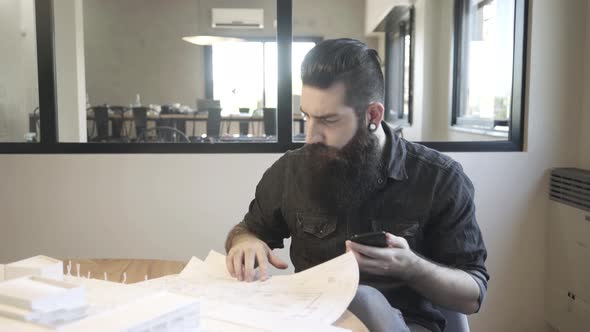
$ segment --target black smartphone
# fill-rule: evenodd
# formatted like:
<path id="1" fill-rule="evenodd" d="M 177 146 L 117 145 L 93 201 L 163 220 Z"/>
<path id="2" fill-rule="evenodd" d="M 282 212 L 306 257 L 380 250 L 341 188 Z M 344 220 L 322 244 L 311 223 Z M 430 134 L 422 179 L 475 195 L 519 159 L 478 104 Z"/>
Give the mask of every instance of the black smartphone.
<path id="1" fill-rule="evenodd" d="M 372 232 L 357 234 L 351 236 L 350 240 L 357 243 L 369 246 L 378 247 L 387 247 L 386 232 L 382 231 L 378 232 Z"/>

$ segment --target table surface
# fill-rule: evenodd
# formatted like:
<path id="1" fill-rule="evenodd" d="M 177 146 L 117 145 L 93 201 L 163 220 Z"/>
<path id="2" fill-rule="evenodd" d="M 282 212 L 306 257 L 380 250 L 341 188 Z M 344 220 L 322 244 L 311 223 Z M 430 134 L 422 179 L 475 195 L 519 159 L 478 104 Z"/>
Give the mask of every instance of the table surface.
<path id="1" fill-rule="evenodd" d="M 123 282 L 123 273 L 126 273 L 126 283 L 132 283 L 144 281 L 146 276 L 150 279 L 157 278 L 173 274 L 178 274 L 185 267 L 186 263 L 177 261 L 142 259 L 64 259 L 64 273 L 67 273 L 67 265 L 71 261 L 71 275 L 77 275 L 77 264 L 80 264 L 80 276 L 88 276 L 89 271 L 92 278 L 103 279 L 106 271 L 108 281 Z M 333 325 L 357 332 L 364 332 L 368 330 L 358 318 L 347 310 Z"/>

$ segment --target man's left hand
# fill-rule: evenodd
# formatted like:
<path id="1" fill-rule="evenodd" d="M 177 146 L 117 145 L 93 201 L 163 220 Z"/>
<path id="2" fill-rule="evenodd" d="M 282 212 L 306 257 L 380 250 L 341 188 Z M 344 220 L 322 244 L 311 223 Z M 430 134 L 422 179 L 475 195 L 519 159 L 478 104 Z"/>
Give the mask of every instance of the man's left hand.
<path id="1" fill-rule="evenodd" d="M 418 273 L 419 263 L 421 258 L 411 250 L 407 241 L 402 237 L 398 237 L 388 233 L 386 236 L 388 247 L 382 248 L 363 245 L 350 241 L 346 241 L 346 251 L 353 251 L 359 266 L 360 271 L 370 274 L 382 276 L 388 276 L 405 281 L 409 281 Z"/>

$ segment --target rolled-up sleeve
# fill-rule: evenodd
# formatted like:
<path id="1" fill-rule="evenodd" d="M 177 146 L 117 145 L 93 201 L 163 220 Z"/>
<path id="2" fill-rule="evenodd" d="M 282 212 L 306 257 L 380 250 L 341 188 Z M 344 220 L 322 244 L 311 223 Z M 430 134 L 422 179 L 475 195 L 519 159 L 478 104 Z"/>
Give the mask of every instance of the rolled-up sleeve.
<path id="1" fill-rule="evenodd" d="M 476 220 L 474 198 L 474 189 L 471 182 L 458 163 L 456 163 L 440 174 L 438 184 L 435 193 L 433 212 L 428 223 L 425 234 L 429 258 L 440 264 L 465 271 L 473 277 L 480 289 L 479 304 L 480 308 L 486 294 L 489 277 L 485 264 L 487 257 L 487 252 L 481 232 Z"/>

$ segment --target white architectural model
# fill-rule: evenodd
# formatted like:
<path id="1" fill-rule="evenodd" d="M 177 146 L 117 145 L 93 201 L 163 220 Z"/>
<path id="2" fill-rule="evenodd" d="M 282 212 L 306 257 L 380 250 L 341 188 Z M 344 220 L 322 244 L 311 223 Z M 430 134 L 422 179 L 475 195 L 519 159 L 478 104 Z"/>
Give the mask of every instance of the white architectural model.
<path id="1" fill-rule="evenodd" d="M 83 331 L 88 332 L 143 332 L 154 331 L 199 332 L 200 313 L 199 300 L 193 297 L 161 291 L 154 291 L 141 287 L 91 279 L 63 275 L 63 263 L 59 262 L 60 266 L 58 277 L 53 266 L 54 259 L 42 256 L 6 265 L 6 272 L 10 271 L 9 278 L 0 282 L 0 331 L 23 332 L 44 332 L 57 330 L 65 332 Z M 40 274 L 54 278 L 52 279 L 35 276 Z M 16 278 L 29 271 L 30 275 Z M 61 279 L 66 281 L 59 281 L 54 279 Z"/>
<path id="2" fill-rule="evenodd" d="M 4 266 L 4 278 L 5 280 L 28 276 L 34 276 L 63 281 L 63 265 L 62 261 L 49 257 L 40 255 L 9 264 Z"/>
<path id="3" fill-rule="evenodd" d="M 204 261 L 194 257 L 180 274 L 129 285 L 101 280 L 79 277 L 79 268 L 74 272 L 59 276 L 66 282 L 59 282 L 37 277 L 26 277 L 0 282 L 0 331 L 23 332 L 45 332 L 57 329 L 64 332 L 82 331 L 87 332 L 141 332 L 162 331 L 185 332 L 279 331 L 296 332 L 339 332 L 345 330 L 331 325 L 343 314 L 355 295 L 359 280 L 358 264 L 351 252 L 297 274 L 274 276 L 265 281 L 249 283 L 240 282 L 230 276 L 225 266 L 225 256 L 212 251 Z M 26 268 L 33 274 L 47 274 L 53 259 L 41 255 L 24 261 L 6 265 L 19 268 L 10 273 L 23 274 Z"/>

